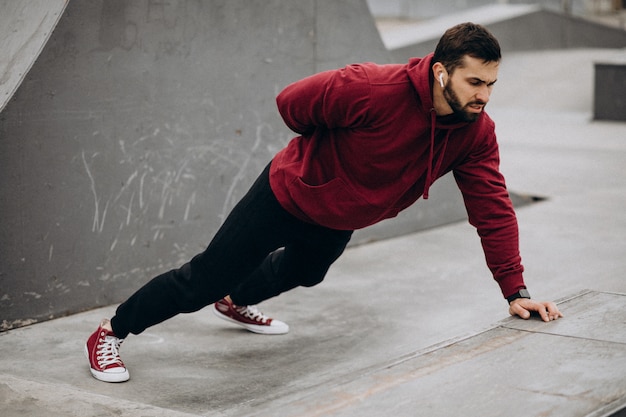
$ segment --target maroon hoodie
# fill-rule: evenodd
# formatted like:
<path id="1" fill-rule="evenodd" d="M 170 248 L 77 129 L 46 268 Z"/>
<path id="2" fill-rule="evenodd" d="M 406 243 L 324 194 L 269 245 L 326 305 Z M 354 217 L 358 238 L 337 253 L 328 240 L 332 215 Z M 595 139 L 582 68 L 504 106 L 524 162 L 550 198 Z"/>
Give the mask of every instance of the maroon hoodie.
<path id="1" fill-rule="evenodd" d="M 433 107 L 432 88 L 431 54 L 423 59 L 413 58 L 406 64 L 377 65 L 371 63 L 351 65 L 341 69 L 319 73 L 287 86 L 277 97 L 278 109 L 288 127 L 300 134 L 275 156 L 270 169 L 270 185 L 278 200 L 286 210 L 301 220 L 334 229 L 355 230 L 395 216 L 422 196 L 428 199 L 428 189 L 434 180 L 452 171 L 463 196 L 470 223 L 478 229 L 488 265 L 506 298 L 524 287 L 519 249 L 517 220 L 503 178 L 499 170 L 499 154 L 493 122 L 484 111 L 475 123 L 453 121 L 450 117 L 437 117 Z"/>

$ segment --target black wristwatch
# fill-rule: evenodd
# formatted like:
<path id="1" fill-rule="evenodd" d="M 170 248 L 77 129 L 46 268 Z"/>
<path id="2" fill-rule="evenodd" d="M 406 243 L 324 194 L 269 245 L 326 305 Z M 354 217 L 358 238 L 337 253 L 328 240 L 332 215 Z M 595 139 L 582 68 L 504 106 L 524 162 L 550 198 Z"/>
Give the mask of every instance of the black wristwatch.
<path id="1" fill-rule="evenodd" d="M 507 298 L 507 302 L 508 300 L 509 304 L 514 300 L 520 298 L 525 298 L 530 299 L 531 297 L 529 291 L 526 289 L 522 289 L 508 297 Z"/>

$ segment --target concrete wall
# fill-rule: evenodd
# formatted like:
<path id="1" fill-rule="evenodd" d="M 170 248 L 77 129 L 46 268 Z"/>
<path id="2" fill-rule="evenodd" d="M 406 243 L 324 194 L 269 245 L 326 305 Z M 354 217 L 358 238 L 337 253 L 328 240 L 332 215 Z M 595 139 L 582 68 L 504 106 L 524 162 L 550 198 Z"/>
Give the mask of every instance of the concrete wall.
<path id="1" fill-rule="evenodd" d="M 538 10 L 507 19 L 482 23 L 482 19 L 490 20 L 489 16 L 475 16 L 471 20 L 477 23 L 485 24 L 499 40 L 505 57 L 507 52 L 575 48 L 621 48 L 626 47 L 626 31 L 616 28 L 606 26 L 577 17 L 562 14 L 554 11 L 538 9 Z M 439 40 L 438 36 L 431 39 L 418 42 L 391 51 L 394 62 L 404 62 L 409 56 L 419 56 L 433 50 Z M 447 24 L 440 29 L 444 30 L 450 25 L 446 20 L 441 20 Z"/>
<path id="2" fill-rule="evenodd" d="M 146 0 L 72 0 L 44 48 L 0 117 L 0 331 L 120 301 L 158 272 L 177 266 L 204 248 L 223 219 L 272 156 L 292 137 L 276 112 L 274 97 L 287 84 L 312 73 L 358 61 L 389 61 L 364 0 L 231 0 L 154 2 Z"/>
<path id="3" fill-rule="evenodd" d="M 549 10 L 572 13 L 578 15 L 610 11 L 610 0 L 597 1 L 593 0 L 442 0 L 434 1 L 412 0 L 367 0 L 368 4 L 373 15 L 377 17 L 388 18 L 417 19 L 426 19 L 492 4 L 506 4 L 517 5 L 521 4 L 536 5 Z"/>

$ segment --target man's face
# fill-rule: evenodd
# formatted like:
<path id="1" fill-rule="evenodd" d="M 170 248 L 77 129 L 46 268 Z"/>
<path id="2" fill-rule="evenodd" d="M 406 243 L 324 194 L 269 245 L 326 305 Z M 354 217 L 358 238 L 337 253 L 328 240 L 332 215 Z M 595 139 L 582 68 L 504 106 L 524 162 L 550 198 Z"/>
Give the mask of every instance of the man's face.
<path id="1" fill-rule="evenodd" d="M 473 122 L 477 120 L 489 100 L 490 95 L 497 78 L 499 62 L 484 62 L 480 59 L 474 58 L 469 56 L 465 56 L 464 61 L 464 65 L 456 68 L 446 84 L 443 93 L 445 99 L 456 115 L 463 120 L 469 122 Z"/>

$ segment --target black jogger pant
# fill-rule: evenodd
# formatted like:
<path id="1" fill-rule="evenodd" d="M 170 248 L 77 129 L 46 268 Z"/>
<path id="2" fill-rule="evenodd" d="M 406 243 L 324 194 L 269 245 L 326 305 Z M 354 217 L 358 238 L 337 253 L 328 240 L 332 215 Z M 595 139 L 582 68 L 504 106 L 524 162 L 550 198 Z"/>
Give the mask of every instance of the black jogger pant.
<path id="1" fill-rule="evenodd" d="M 298 286 L 313 286 L 322 281 L 330 266 L 343 252 L 353 232 L 334 230 L 303 222 L 287 212 L 281 207 L 269 186 L 269 164 L 248 192 L 234 208 L 205 251 L 181 267 L 155 277 L 119 306 L 111 322 L 115 335 L 124 339 L 129 333 L 138 334 L 147 328 L 181 313 L 195 312 L 229 294 L 235 304 L 243 305 L 255 304 Z"/>

